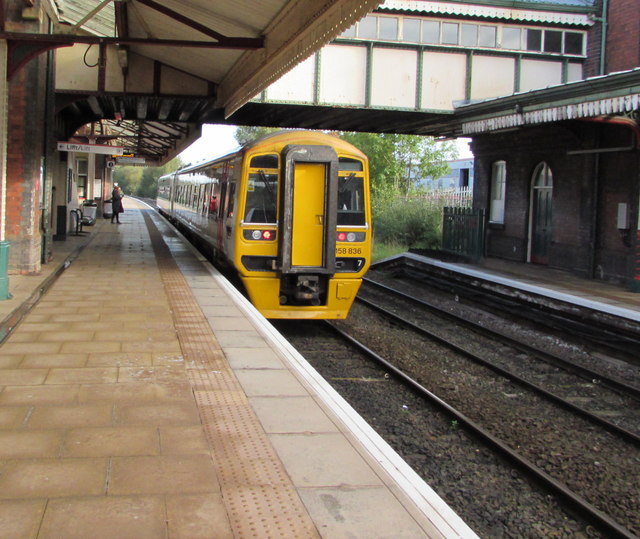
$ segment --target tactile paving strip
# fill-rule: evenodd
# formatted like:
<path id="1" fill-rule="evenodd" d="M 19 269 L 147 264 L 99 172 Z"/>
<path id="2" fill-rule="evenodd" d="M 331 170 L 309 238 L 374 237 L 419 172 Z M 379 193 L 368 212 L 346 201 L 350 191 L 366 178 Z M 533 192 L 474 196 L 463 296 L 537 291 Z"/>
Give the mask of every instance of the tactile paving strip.
<path id="1" fill-rule="evenodd" d="M 314 525 L 236 378 L 229 366 L 209 325 L 154 222 L 147 212 L 143 213 L 172 311 L 189 378 L 212 453 L 225 504 L 235 537 L 283 537 L 290 538 L 319 537 Z"/>

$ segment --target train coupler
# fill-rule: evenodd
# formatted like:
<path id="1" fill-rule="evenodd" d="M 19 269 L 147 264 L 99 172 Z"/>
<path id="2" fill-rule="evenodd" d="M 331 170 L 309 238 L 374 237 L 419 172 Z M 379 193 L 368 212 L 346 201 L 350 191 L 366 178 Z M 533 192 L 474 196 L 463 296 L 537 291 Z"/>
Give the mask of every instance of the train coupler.
<path id="1" fill-rule="evenodd" d="M 312 305 L 317 306 L 322 304 L 322 297 L 324 294 L 324 288 L 321 282 L 320 276 L 314 275 L 292 275 L 281 278 L 280 301 L 281 304 L 304 305 Z"/>

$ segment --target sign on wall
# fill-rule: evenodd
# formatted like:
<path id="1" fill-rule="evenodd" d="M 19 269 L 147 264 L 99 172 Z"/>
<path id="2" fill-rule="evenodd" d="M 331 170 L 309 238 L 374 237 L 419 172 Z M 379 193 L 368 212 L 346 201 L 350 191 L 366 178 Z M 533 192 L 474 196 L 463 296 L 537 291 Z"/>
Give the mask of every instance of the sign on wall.
<path id="1" fill-rule="evenodd" d="M 123 147 L 93 144 L 82 144 L 66 142 L 57 142 L 57 151 L 76 152 L 111 155 L 123 155 L 124 151 Z"/>

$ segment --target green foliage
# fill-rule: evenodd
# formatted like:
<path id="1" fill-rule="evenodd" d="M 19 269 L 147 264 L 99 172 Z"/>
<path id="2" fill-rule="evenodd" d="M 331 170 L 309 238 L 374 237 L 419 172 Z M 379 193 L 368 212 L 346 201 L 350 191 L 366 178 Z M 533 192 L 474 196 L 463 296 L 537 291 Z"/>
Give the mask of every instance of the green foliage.
<path id="1" fill-rule="evenodd" d="M 247 126 L 239 126 L 236 130 L 235 137 L 237 141 L 240 145 L 244 145 L 250 142 L 268 134 L 279 130 L 278 129 L 265 127 Z"/>
<path id="2" fill-rule="evenodd" d="M 369 157 L 372 192 L 372 207 L 375 244 L 403 247 L 437 248 L 441 242 L 442 209 L 434 206 L 426 200 L 415 196 L 419 191 L 417 184 L 419 180 L 428 177 L 438 178 L 447 173 L 449 168 L 447 162 L 458 157 L 457 148 L 453 142 L 437 141 L 431 137 L 409 135 L 362 133 L 342 133 L 341 137 L 360 149 Z"/>
<path id="3" fill-rule="evenodd" d="M 410 247 L 418 247 L 434 249 L 439 247 L 441 239 L 442 217 L 442 209 L 429 203 L 427 200 L 419 198 L 408 199 L 400 198 L 395 198 L 386 207 L 378 206 L 375 211 L 373 221 L 375 242 L 380 242 L 388 244 L 401 244 Z"/>
<path id="4" fill-rule="evenodd" d="M 374 195 L 386 196 L 390 190 L 400 195 L 406 196 L 415 191 L 417 181 L 427 177 L 438 178 L 447 173 L 449 168 L 446 161 L 457 158 L 457 148 L 453 142 L 441 142 L 429 137 L 410 135 L 342 132 L 341 137 L 360 149 L 368 156 L 370 164 L 370 172 L 372 188 Z"/>
<path id="5" fill-rule="evenodd" d="M 159 177 L 163 175 L 181 168 L 183 164 L 180 158 L 176 157 L 166 164 L 160 167 L 149 167 L 119 166 L 114 170 L 113 177 L 113 181 L 118 183 L 126 194 L 133 195 L 145 198 L 155 198 L 157 191 L 157 181 Z"/>

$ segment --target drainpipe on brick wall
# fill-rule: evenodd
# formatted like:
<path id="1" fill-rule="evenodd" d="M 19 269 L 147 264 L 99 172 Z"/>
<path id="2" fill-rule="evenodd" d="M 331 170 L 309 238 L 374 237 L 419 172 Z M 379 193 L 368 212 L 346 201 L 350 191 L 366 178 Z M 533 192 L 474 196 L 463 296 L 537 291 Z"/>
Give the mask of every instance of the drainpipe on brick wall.
<path id="1" fill-rule="evenodd" d="M 637 224 L 635 234 L 636 235 L 634 248 L 633 273 L 631 286 L 631 290 L 636 293 L 640 293 L 640 195 L 639 193 Z"/>
<path id="2" fill-rule="evenodd" d="M 8 273 L 9 243 L 5 240 L 6 228 L 6 178 L 8 113 L 8 94 L 7 71 L 7 55 L 8 49 L 6 40 L 0 40 L 0 300 L 5 300 L 10 298 Z"/>
<path id="3" fill-rule="evenodd" d="M 599 75 L 605 75 L 606 63 L 606 44 L 608 29 L 608 0 L 603 0 L 602 7 L 602 16 L 600 20 L 601 24 L 601 33 L 600 54 L 600 58 Z"/>

